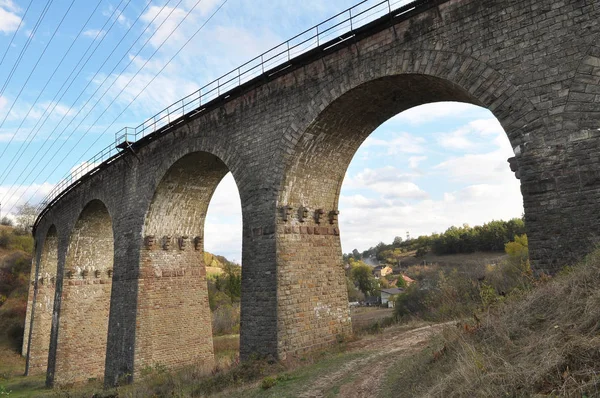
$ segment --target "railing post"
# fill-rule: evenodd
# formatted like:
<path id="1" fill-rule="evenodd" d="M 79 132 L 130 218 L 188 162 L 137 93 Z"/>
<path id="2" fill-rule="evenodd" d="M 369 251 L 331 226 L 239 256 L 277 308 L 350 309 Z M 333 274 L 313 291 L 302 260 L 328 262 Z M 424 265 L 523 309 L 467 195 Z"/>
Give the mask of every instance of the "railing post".
<path id="1" fill-rule="evenodd" d="M 202 104 L 202 98 L 201 89 L 199 89 L 198 92 L 199 108 Z"/>
<path id="2" fill-rule="evenodd" d="M 289 41 L 286 42 L 287 45 L 287 49 L 288 61 L 290 61 L 290 50 Z"/>
<path id="3" fill-rule="evenodd" d="M 261 70 L 262 72 L 260 73 L 264 74 L 264 60 L 263 55 L 265 54 L 261 54 Z"/>
<path id="4" fill-rule="evenodd" d="M 238 86 L 241 86 L 241 76 L 240 69 L 238 66 Z"/>
<path id="5" fill-rule="evenodd" d="M 353 29 L 352 14 L 352 8 L 350 8 L 349 11 L 349 17 L 351 28 L 350 32 L 351 31 L 352 33 Z"/>
<path id="6" fill-rule="evenodd" d="M 389 13 L 391 14 L 392 10 L 391 12 L 391 7 L 390 0 L 385 0 L 387 1 Z"/>
<path id="7" fill-rule="evenodd" d="M 218 78 L 217 81 L 217 86 L 218 96 L 220 96 L 220 78 Z"/>
<path id="8" fill-rule="evenodd" d="M 317 43 L 317 47 L 321 46 L 320 45 L 319 34 L 319 25 L 316 25 L 316 33 Z"/>

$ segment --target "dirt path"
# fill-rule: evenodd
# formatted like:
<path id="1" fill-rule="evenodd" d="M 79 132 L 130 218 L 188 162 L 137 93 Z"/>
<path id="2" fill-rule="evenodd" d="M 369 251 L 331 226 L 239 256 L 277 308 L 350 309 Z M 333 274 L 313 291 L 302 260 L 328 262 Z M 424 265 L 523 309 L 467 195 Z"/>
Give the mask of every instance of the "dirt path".
<path id="1" fill-rule="evenodd" d="M 429 341 L 430 337 L 440 332 L 446 324 L 439 324 L 419 328 L 403 332 L 398 327 L 386 328 L 385 332 L 372 338 L 360 340 L 350 345 L 351 350 L 369 351 L 373 353 L 366 356 L 346 363 L 336 371 L 326 374 L 316 380 L 300 397 L 305 398 L 322 397 L 333 388 L 341 385 L 338 396 L 348 398 L 376 397 L 386 370 L 390 363 L 421 348 Z"/>

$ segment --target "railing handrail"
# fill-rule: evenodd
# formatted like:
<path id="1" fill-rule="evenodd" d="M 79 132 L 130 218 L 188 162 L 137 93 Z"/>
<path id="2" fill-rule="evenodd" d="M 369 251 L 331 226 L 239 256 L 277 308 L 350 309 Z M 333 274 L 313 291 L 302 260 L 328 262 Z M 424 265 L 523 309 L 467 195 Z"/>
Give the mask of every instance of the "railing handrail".
<path id="1" fill-rule="evenodd" d="M 135 128 L 125 127 L 115 133 L 115 142 L 103 149 L 88 161 L 82 163 L 76 168 L 71 170 L 52 190 L 40 203 L 38 207 L 38 220 L 52 204 L 78 184 L 82 178 L 98 171 L 100 166 L 120 156 L 119 145 L 132 143 L 160 129 L 168 128 L 171 122 L 185 115 L 185 107 L 190 107 L 187 114 L 200 109 L 211 101 L 222 96 L 226 97 L 229 92 L 259 76 L 285 65 L 298 56 L 306 52 L 329 44 L 325 48 L 329 48 L 336 44 L 330 44 L 335 39 L 351 33 L 367 24 L 384 16 L 396 13 L 402 14 L 412 10 L 421 5 L 431 3 L 433 0 L 416 0 L 393 9 L 402 0 L 364 0 L 359 3 L 343 11 L 275 46 L 207 84 L 190 94 L 171 104 L 143 122 Z M 325 38 L 349 22 L 349 28 L 330 40 L 320 41 Z M 333 25 L 320 30 L 319 28 L 347 14 L 348 18 L 339 21 Z M 293 41 L 312 31 L 317 33 L 291 46 Z M 308 43 L 312 43 L 316 38 L 316 46 L 311 45 L 292 55 L 293 51 Z M 384 13 L 374 12 L 369 15 L 364 15 L 385 4 Z M 352 11 L 368 3 L 374 3 L 353 15 Z M 276 61 L 283 55 L 287 55 L 281 63 Z M 274 54 L 269 54 L 282 47 L 285 49 Z M 257 68 L 261 73 L 251 75 Z M 259 62 L 249 68 L 245 69 L 254 62 Z M 243 79 L 244 74 L 250 78 Z M 368 20 L 361 24 L 355 23 Z"/>

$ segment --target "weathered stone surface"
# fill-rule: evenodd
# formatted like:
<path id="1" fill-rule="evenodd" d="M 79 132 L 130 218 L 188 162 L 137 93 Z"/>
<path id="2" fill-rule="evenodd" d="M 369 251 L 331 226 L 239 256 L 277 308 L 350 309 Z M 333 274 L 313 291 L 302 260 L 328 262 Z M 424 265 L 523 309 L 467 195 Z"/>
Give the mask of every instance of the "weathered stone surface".
<path id="1" fill-rule="evenodd" d="M 205 211 L 216 184 L 228 170 L 233 174 L 241 196 L 243 219 L 241 356 L 245 359 L 254 354 L 284 357 L 333 342 L 336 335 L 350 333 L 337 220 L 328 216 L 338 208 L 338 197 L 344 174 L 356 150 L 375 128 L 394 115 L 413 106 L 436 101 L 463 101 L 489 108 L 502 124 L 515 151 L 523 198 L 532 265 L 539 271 L 555 272 L 560 265 L 579 259 L 594 247 L 600 235 L 600 113 L 597 106 L 600 99 L 600 8 L 591 0 L 536 1 L 530 0 L 442 0 L 429 3 L 433 6 L 405 20 L 385 19 L 335 47 L 317 50 L 291 62 L 291 66 L 281 73 L 265 76 L 210 105 L 208 110 L 135 148 L 136 156 L 127 153 L 70 191 L 40 219 L 35 233 L 39 248 L 52 224 L 58 235 L 58 265 L 48 369 L 48 382 L 97 376 L 100 368 L 90 366 L 86 374 L 59 366 L 62 347 L 77 347 L 62 338 L 70 326 L 64 319 L 75 314 L 67 299 L 86 288 L 111 287 L 106 352 L 95 348 L 95 364 L 106 360 L 105 383 L 114 384 L 120 377 L 133 375 L 153 360 L 171 365 L 190 361 L 192 356 L 210 364 L 209 321 L 204 300 L 204 276 L 201 255 Z M 111 217 L 114 239 L 112 284 L 73 285 L 64 276 L 73 265 L 70 243 L 81 211 L 93 200 L 102 201 Z M 173 359 L 153 343 L 189 338 L 196 350 L 188 358 L 172 344 Z M 187 311 L 207 318 L 197 323 L 176 323 L 171 335 L 165 324 Z M 194 237 L 193 244 L 182 250 L 175 239 L 184 236 Z M 187 326 L 199 327 L 200 334 L 192 338 L 181 334 Z M 171 310 L 148 306 L 151 302 L 173 305 Z M 163 292 L 168 288 L 181 298 L 179 303 Z M 146 236 L 155 236 L 154 245 L 143 242 Z M 172 236 L 172 242 L 165 249 L 163 237 Z M 320 219 L 314 215 L 318 209 L 324 210 Z M 97 290 L 98 300 L 108 294 Z"/>

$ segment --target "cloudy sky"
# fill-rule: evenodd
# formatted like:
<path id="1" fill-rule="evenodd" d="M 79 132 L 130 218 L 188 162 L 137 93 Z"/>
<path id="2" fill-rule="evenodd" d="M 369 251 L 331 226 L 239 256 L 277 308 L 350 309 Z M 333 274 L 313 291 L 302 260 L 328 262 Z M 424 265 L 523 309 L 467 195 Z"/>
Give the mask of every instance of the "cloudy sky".
<path id="1" fill-rule="evenodd" d="M 26 0 L 0 0 L 0 201 L 3 216 L 23 202 L 37 203 L 49 192 L 55 184 L 115 140 L 115 133 L 125 126 L 135 126 L 173 102 L 292 36 L 353 5 L 357 0 L 305 0 L 301 2 L 253 0 L 58 0 L 42 2 Z M 484 109 L 461 103 L 437 103 L 411 109 L 387 121 L 368 138 L 357 153 L 347 172 L 340 198 L 340 217 L 343 251 L 365 250 L 381 241 L 390 242 L 394 237 L 444 231 L 448 226 L 465 223 L 474 224 L 520 216 L 523 210 L 519 184 L 510 171 L 506 160 L 512 152 L 505 134 L 492 114 Z M 241 213 L 232 214 L 231 208 L 240 209 L 239 196 L 232 178 L 228 176 L 220 185 L 210 205 L 205 234 L 206 249 L 240 261 L 241 246 Z"/>

